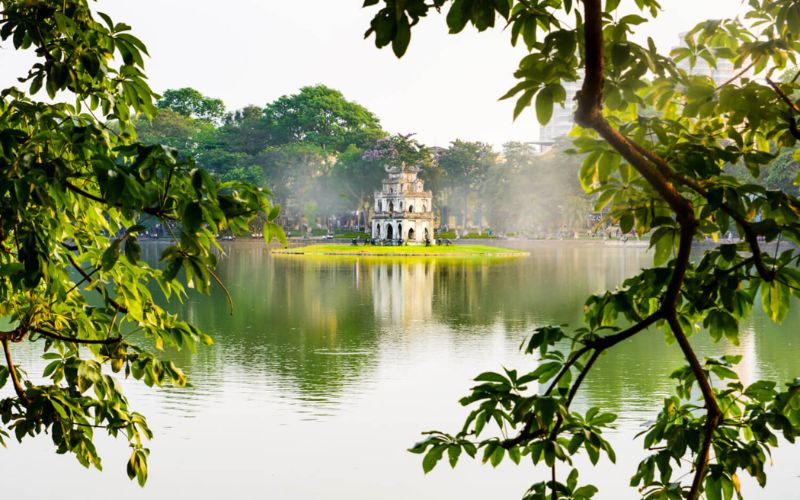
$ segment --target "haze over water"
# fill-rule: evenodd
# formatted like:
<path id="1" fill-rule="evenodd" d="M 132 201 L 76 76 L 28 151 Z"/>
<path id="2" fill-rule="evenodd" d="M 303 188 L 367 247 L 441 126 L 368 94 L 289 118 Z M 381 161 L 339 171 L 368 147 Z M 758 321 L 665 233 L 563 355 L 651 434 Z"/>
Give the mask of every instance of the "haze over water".
<path id="1" fill-rule="evenodd" d="M 195 296 L 175 309 L 214 336 L 216 345 L 176 357 L 195 385 L 185 389 L 150 390 L 140 384 L 126 383 L 126 391 L 136 408 L 149 417 L 156 436 L 151 445 L 150 480 L 143 490 L 125 477 L 126 448 L 122 441 L 99 439 L 106 471 L 86 471 L 70 456 L 56 456 L 46 436 L 0 451 L 0 469 L 21 479 L 7 482 L 2 498 L 106 499 L 114 488 L 113 498 L 135 499 L 179 497 L 197 499 L 242 498 L 309 499 L 517 499 L 546 473 L 524 459 L 519 467 L 506 462 L 496 469 L 463 458 L 454 471 L 444 462 L 425 477 L 419 456 L 405 452 L 427 430 L 457 431 L 467 413 L 457 402 L 472 386 L 471 378 L 482 371 L 506 368 L 534 369 L 535 358 L 518 354 L 519 342 L 538 325 L 565 323 L 580 325 L 582 305 L 588 294 L 613 287 L 652 261 L 643 248 L 527 242 L 529 257 L 499 261 L 338 259 L 310 259 L 270 256 L 261 242 L 229 243 L 218 274 L 229 287 L 236 306 L 231 317 L 225 297 L 217 288 L 210 297 Z M 580 409 L 596 406 L 619 413 L 618 429 L 610 435 L 619 459 L 616 467 L 603 458 L 597 467 L 581 466 L 581 481 L 600 485 L 600 499 L 637 498 L 636 490 L 626 486 L 643 454 L 641 441 L 632 438 L 656 412 L 673 385 L 667 375 L 683 363 L 678 347 L 665 345 L 662 332 L 652 330 L 622 345 L 601 360 L 576 399 Z M 800 375 L 798 367 L 800 314 L 795 307 L 783 326 L 772 325 L 758 309 L 744 326 L 741 345 L 712 344 L 703 333 L 691 338 L 703 354 L 743 354 L 739 371 L 745 384 L 759 377 L 783 382 Z M 766 491 L 745 482 L 745 498 L 797 498 L 799 448 L 785 447 L 775 454 Z M 42 372 L 34 351 L 20 360 L 31 375 Z M 144 246 L 145 258 L 155 261 L 160 243 Z M 44 484 L 38 479 L 45 468 L 54 480 Z M 28 486 L 36 481 L 35 497 Z"/>

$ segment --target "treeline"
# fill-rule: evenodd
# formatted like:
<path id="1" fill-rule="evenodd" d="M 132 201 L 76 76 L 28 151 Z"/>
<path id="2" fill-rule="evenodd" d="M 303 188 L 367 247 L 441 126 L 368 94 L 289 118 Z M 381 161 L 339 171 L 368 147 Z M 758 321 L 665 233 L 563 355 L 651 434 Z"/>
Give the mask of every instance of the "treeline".
<path id="1" fill-rule="evenodd" d="M 282 224 L 291 230 L 363 229 L 369 216 L 373 192 L 380 189 L 386 166 L 405 164 L 421 166 L 426 187 L 434 192 L 434 210 L 441 228 L 543 236 L 565 230 L 582 232 L 589 228 L 591 202 L 576 180 L 581 160 L 565 153 L 567 144 L 558 144 L 543 155 L 531 144 L 511 142 L 497 152 L 486 143 L 456 140 L 446 148 L 426 146 L 410 135 L 391 135 L 383 129 L 377 116 L 362 106 L 345 98 L 339 91 L 322 85 L 304 87 L 296 94 L 284 96 L 262 107 L 250 106 L 228 113 L 223 102 L 188 88 L 166 91 L 158 104 L 161 112 L 150 122 L 141 121 L 136 127 L 143 142 L 160 143 L 176 148 L 181 155 L 193 156 L 199 165 L 221 179 L 251 182 L 270 190 L 282 207 Z"/>

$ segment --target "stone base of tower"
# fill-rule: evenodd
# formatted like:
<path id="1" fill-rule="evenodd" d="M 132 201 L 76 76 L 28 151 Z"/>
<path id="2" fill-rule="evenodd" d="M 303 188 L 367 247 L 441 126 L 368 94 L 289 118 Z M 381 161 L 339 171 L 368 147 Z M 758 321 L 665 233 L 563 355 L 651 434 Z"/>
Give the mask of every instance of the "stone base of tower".
<path id="1" fill-rule="evenodd" d="M 377 241 L 392 244 L 402 244 L 415 245 L 436 244 L 433 235 L 432 218 L 428 217 L 419 218 L 419 219 L 404 217 L 402 218 L 382 217 L 372 219 L 372 229 L 371 234 L 373 239 Z"/>

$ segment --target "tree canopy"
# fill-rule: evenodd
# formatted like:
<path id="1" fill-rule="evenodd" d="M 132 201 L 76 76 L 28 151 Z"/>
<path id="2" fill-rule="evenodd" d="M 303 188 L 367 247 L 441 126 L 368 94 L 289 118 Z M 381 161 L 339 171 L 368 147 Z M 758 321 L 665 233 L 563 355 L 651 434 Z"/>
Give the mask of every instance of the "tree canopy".
<path id="1" fill-rule="evenodd" d="M 144 416 L 130 408 L 118 378 L 131 377 L 149 385 L 186 385 L 186 377 L 178 367 L 161 356 L 166 348 L 191 349 L 212 339 L 194 326 L 157 305 L 153 295 L 182 298 L 187 286 L 206 293 L 215 281 L 216 233 L 222 230 L 245 231 L 259 213 L 268 219 L 263 229 L 268 240 L 283 233 L 275 223 L 279 208 L 271 206 L 266 192 L 245 183 L 219 181 L 170 147 L 137 140 L 135 119 L 156 116 L 155 97 L 144 75 L 145 46 L 124 23 L 116 23 L 103 13 L 94 13 L 85 0 L 41 1 L 35 2 L 0 1 L 0 37 L 18 50 L 31 49 L 37 60 L 19 80 L 25 88 L 9 87 L 0 91 L 0 317 L 0 340 L 5 364 L 0 367 L 0 386 L 13 388 L 12 395 L 0 400 L 0 444 L 12 434 L 21 441 L 47 432 L 58 453 L 72 453 L 83 466 L 101 468 L 101 460 L 92 442 L 97 431 L 125 438 L 132 449 L 126 472 L 143 485 L 147 477 L 148 440 L 152 435 Z M 154 222 L 166 225 L 174 240 L 161 250 L 159 267 L 143 262 L 138 237 Z M 15 362 L 21 342 L 34 343 L 47 363 L 42 374 L 26 373 Z M 191 140 L 184 123 L 174 113 L 159 114 L 169 124 L 181 147 Z M 199 119 L 211 116 L 205 111 L 193 110 Z"/>
<path id="2" fill-rule="evenodd" d="M 758 302 L 773 321 L 780 322 L 787 314 L 793 296 L 800 296 L 800 201 L 795 190 L 774 189 L 754 181 L 798 141 L 798 72 L 781 83 L 774 75 L 796 64 L 800 42 L 800 1 L 749 0 L 743 17 L 702 22 L 684 36 L 685 45 L 664 56 L 650 38 L 643 46 L 630 36 L 661 12 L 657 0 L 635 0 L 635 9 L 616 0 L 492 0 L 366 0 L 365 7 L 379 6 L 366 33 L 379 47 L 390 46 L 400 58 L 411 40 L 411 29 L 430 14 L 444 10 L 450 33 L 458 33 L 470 25 L 479 31 L 507 26 L 512 45 L 522 44 L 527 51 L 514 75 L 519 81 L 503 98 L 516 98 L 515 117 L 531 106 L 542 125 L 549 121 L 554 105 L 565 104 L 564 82 L 582 81 L 577 97 L 575 150 L 585 155 L 578 175 L 585 189 L 596 196 L 596 210 L 605 210 L 622 231 L 650 235 L 654 264 L 614 289 L 587 298 L 583 325 L 538 327 L 522 347 L 538 361 L 531 372 L 486 372 L 476 376 L 476 385 L 461 403 L 470 409 L 462 429 L 454 433 L 431 432 L 410 451 L 423 454 L 423 469 L 428 472 L 447 454 L 451 466 L 465 453 L 496 466 L 506 457 L 517 463 L 525 456 L 550 470 L 525 493 L 525 498 L 590 498 L 598 491 L 594 485 L 581 485 L 571 457 L 583 451 L 594 464 L 603 453 L 615 461 L 614 449 L 602 433 L 617 417 L 596 407 L 580 413 L 571 407 L 598 358 L 617 345 L 648 330 L 659 329 L 681 350 L 687 364 L 671 374 L 677 386 L 643 435 L 646 455 L 630 481 L 645 498 L 741 498 L 739 475 L 745 473 L 765 485 L 767 461 L 780 436 L 792 443 L 800 433 L 800 378 L 783 383 L 761 380 L 745 386 L 735 371 L 739 356 L 701 359 L 693 348 L 690 335 L 708 335 L 717 342 L 739 342 L 739 323 Z M 701 59 L 711 68 L 727 61 L 735 70 L 721 83 L 693 69 Z M 742 242 L 714 246 L 693 257 L 697 241 L 731 232 Z M 742 164 L 751 178 L 730 176 L 729 167 Z M 681 463 L 691 462 L 687 481 Z"/>
<path id="3" fill-rule="evenodd" d="M 210 98 L 203 95 L 195 89 L 186 87 L 179 89 L 171 89 L 166 91 L 161 99 L 156 104 L 159 109 L 169 109 L 183 116 L 213 122 L 219 122 L 224 118 L 225 112 L 224 104 L 221 99 Z"/>

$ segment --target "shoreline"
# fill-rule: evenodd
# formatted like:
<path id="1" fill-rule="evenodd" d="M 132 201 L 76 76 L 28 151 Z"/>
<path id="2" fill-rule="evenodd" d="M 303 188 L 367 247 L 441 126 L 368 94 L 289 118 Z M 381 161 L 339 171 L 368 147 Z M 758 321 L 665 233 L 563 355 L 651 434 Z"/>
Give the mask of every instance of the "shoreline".
<path id="1" fill-rule="evenodd" d="M 455 244 L 451 246 L 388 246 L 384 247 L 378 246 L 356 246 L 341 244 L 331 244 L 315 244 L 270 250 L 273 255 L 294 256 L 334 256 L 357 257 L 432 257 L 455 258 L 503 258 L 528 256 L 529 252 L 520 249 L 497 247 L 482 245 L 461 245 Z"/>

